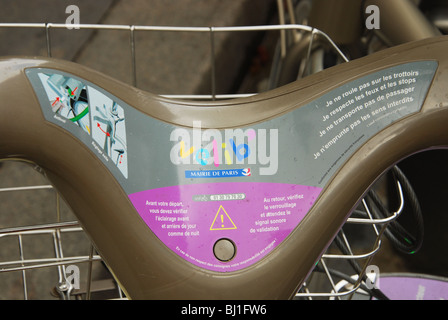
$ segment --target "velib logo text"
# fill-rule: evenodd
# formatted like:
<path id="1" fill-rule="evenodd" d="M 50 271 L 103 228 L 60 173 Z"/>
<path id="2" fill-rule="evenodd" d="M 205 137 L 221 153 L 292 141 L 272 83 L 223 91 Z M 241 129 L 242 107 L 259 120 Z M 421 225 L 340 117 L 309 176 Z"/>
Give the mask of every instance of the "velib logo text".
<path id="1" fill-rule="evenodd" d="M 178 128 L 172 131 L 169 140 L 175 143 L 170 152 L 170 159 L 173 164 L 178 165 L 190 165 L 194 164 L 204 166 L 208 166 L 217 168 L 237 164 L 259 165 L 259 175 L 275 175 L 278 169 L 278 129 L 258 129 L 257 131 L 253 129 L 227 129 L 223 130 L 213 129 L 202 130 L 200 121 L 194 121 L 192 130 L 188 130 L 183 128 Z"/>

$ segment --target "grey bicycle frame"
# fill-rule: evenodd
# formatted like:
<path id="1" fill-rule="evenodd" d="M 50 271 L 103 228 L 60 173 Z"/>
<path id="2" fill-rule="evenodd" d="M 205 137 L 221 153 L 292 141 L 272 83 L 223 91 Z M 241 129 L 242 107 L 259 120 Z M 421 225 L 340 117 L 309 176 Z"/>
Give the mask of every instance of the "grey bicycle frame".
<path id="1" fill-rule="evenodd" d="M 275 90 L 252 97 L 220 102 L 192 102 L 173 100 L 152 95 L 82 66 L 56 59 L 11 57 L 0 60 L 0 158 L 23 158 L 37 163 L 68 203 L 129 298 L 137 299 L 287 299 L 294 295 L 365 192 L 379 176 L 399 161 L 417 152 L 447 146 L 448 97 L 446 93 L 448 80 L 448 38 L 434 37 L 401 45 L 321 72 Z M 194 171 L 184 163 L 177 164 L 169 161 L 169 132 L 195 132 L 198 120 L 206 133 L 252 128 L 260 135 L 266 132 L 279 133 L 278 145 L 272 144 L 269 148 L 272 165 L 275 148 L 281 153 L 295 145 L 299 151 L 287 151 L 278 161 L 277 170 L 270 176 L 258 175 L 256 169 L 265 169 L 268 162 L 250 163 L 252 176 L 244 177 L 250 186 L 266 183 L 290 186 L 293 178 L 296 184 L 320 189 L 306 213 L 285 237 L 257 259 L 249 261 L 227 259 L 215 251 L 216 265 L 224 268 L 235 262 L 235 269 L 223 271 L 200 265 L 198 259 L 193 263 L 170 247 L 163 234 L 156 234 L 129 195 L 137 193 L 147 174 L 151 178 L 162 172 L 166 178 L 163 187 L 184 185 L 183 193 L 200 185 L 203 180 L 186 177 L 187 173 L 204 171 L 199 163 Z M 111 164 L 87 133 L 79 130 L 66 119 L 51 113 L 51 103 L 43 90 L 44 78 L 48 73 L 80 79 L 93 89 L 108 98 L 114 98 L 126 111 L 128 152 L 136 152 L 128 158 L 128 171 L 119 171 L 115 162 Z M 228 239 L 240 224 L 236 220 L 233 228 L 214 226 L 219 210 L 214 220 L 207 221 L 210 232 L 222 232 L 220 239 Z M 242 175 L 209 182 L 220 188 L 225 181 L 241 189 Z M 392 88 L 395 74 L 402 81 L 402 94 Z M 230 167 L 239 174 L 247 167 L 247 163 Z M 246 205 L 252 200 L 250 190 L 246 190 L 248 196 L 245 203 L 239 202 L 235 207 Z M 180 145 L 180 157 L 189 152 L 189 146 Z M 246 238 L 251 246 L 262 236 L 254 231 L 257 238 Z M 371 120 L 363 125 L 364 118 L 349 118 L 356 113 Z M 275 190 L 267 189 L 264 199 L 277 194 Z M 155 190 L 164 189 L 156 182 L 150 181 Z M 349 101 L 362 101 L 358 110 Z M 301 163 L 313 163 L 308 167 L 302 165 L 295 167 L 300 159 Z M 345 112 L 346 117 L 336 118 L 337 112 Z M 208 249 L 211 253 L 213 243 L 203 243 Z M 381 114 L 382 107 L 395 111 Z M 229 212 L 228 216 L 242 215 L 242 212 Z M 299 116 L 305 116 L 305 122 L 296 122 Z M 238 250 L 244 251 L 244 244 L 238 243 Z M 300 204 L 299 200 L 290 200 L 290 204 Z M 383 99 L 389 99 L 390 104 L 381 104 Z M 168 135 L 152 131 L 154 127 Z M 322 138 L 324 129 L 330 138 Z M 367 98 L 372 94 L 376 103 Z M 315 164 L 323 158 L 321 166 Z"/>

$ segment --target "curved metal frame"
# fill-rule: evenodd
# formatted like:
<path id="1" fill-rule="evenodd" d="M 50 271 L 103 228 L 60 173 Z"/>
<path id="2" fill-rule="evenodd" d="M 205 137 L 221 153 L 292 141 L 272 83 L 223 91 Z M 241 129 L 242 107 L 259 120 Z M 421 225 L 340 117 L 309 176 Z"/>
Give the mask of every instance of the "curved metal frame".
<path id="1" fill-rule="evenodd" d="M 2 117 L 0 121 L 0 156 L 26 158 L 39 164 L 47 173 L 49 178 L 77 214 L 80 222 L 130 298 L 232 298 L 237 299 L 290 298 L 305 280 L 314 265 L 348 217 L 347 215 L 376 178 L 395 163 L 409 155 L 423 150 L 448 146 L 445 123 L 448 117 L 445 86 L 448 80 L 448 62 L 445 55 L 448 44 L 447 38 L 441 37 L 396 47 L 325 71 L 274 91 L 248 98 L 222 102 L 204 103 L 181 102 L 151 95 L 78 65 L 49 59 L 26 59 L 12 58 L 1 61 L 2 72 L 0 89 Z M 202 119 L 205 127 L 216 128 L 237 127 L 249 123 L 262 122 L 293 110 L 344 83 L 383 68 L 421 59 L 438 61 L 439 67 L 421 111 L 400 121 L 381 131 L 356 151 L 333 178 L 309 213 L 292 234 L 265 259 L 244 270 L 225 274 L 202 270 L 187 263 L 166 249 L 142 221 L 113 177 L 94 155 L 69 134 L 44 120 L 39 105 L 24 73 L 27 68 L 46 67 L 61 70 L 84 77 L 104 88 L 111 88 L 120 98 L 144 113 L 170 123 L 187 126 L 195 119 Z M 74 169 L 64 165 L 74 152 L 79 160 L 76 172 L 86 172 L 69 183 L 67 177 L 75 174 Z M 97 194 L 93 199 L 90 195 L 104 188 L 109 189 L 109 195 Z M 243 116 L 235 119 L 235 111 Z M 128 261 L 140 261 L 131 265 Z M 15 105 L 13 113 L 10 105 Z M 54 150 L 55 140 L 58 147 Z"/>

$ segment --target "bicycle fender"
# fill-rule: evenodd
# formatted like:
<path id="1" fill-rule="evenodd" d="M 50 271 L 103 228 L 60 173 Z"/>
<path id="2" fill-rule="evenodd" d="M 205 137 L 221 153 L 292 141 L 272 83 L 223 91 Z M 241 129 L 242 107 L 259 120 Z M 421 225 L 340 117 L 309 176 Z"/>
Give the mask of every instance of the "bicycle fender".
<path id="1" fill-rule="evenodd" d="M 194 102 L 163 98 L 135 88 L 78 64 L 46 58 L 10 57 L 0 59 L 0 158 L 23 158 L 38 164 L 69 205 L 129 298 L 136 299 L 288 299 L 294 295 L 368 188 L 386 170 L 409 155 L 433 148 L 447 147 L 448 99 L 448 38 L 441 37 L 402 45 L 324 71 L 280 88 L 248 98 L 211 102 Z"/>

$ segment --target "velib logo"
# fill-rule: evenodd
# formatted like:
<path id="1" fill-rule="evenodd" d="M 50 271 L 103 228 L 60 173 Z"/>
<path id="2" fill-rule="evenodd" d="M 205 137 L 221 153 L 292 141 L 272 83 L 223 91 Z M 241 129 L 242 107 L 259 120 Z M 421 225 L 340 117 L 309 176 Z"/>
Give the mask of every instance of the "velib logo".
<path id="1" fill-rule="evenodd" d="M 172 163 L 176 165 L 188 165 L 193 164 L 218 168 L 225 168 L 230 165 L 239 164 L 259 165 L 259 175 L 275 175 L 278 169 L 278 129 L 258 129 L 257 131 L 253 129 L 227 129 L 222 131 L 215 129 L 211 129 L 201 130 L 201 121 L 194 121 L 192 130 L 178 128 L 172 131 L 169 140 L 175 143 L 170 152 L 170 158 Z"/>

